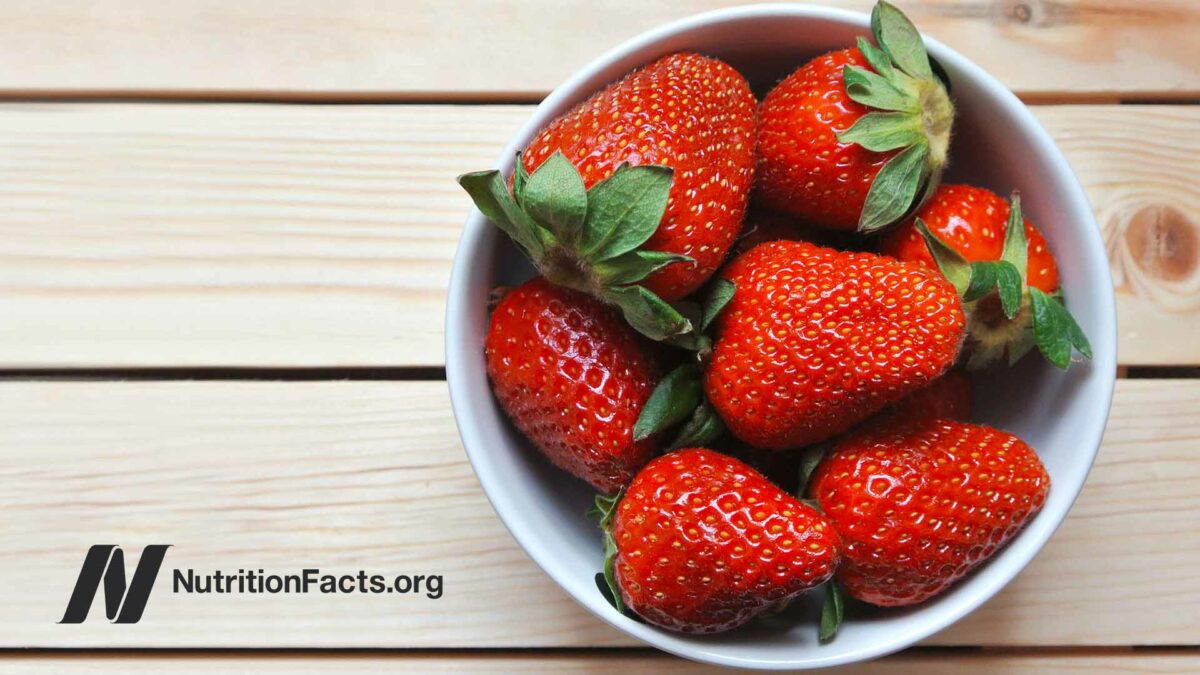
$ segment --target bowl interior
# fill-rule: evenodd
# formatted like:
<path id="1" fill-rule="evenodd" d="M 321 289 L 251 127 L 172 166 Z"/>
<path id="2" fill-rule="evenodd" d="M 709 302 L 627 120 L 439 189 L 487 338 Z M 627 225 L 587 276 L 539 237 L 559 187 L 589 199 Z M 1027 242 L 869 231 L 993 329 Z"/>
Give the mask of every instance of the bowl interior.
<path id="1" fill-rule="evenodd" d="M 695 638 L 668 633 L 618 615 L 600 596 L 593 579 L 602 562 L 598 529 L 583 516 L 594 494 L 586 485 L 554 469 L 509 425 L 490 394 L 481 350 L 487 325 L 486 297 L 492 286 L 520 281 L 532 273 L 520 256 L 478 212 L 471 213 L 460 244 L 450 290 L 447 323 L 447 373 L 461 436 L 481 483 L 507 526 L 535 561 L 581 603 L 613 625 L 656 646 L 684 656 L 727 665 L 768 668 L 816 667 L 851 662 L 898 650 L 952 623 L 991 596 L 1020 571 L 1051 535 L 1075 499 L 1094 458 L 1107 417 L 1115 372 L 1115 319 L 1111 281 L 1099 232 L 1086 198 L 1062 156 L 1026 108 L 994 79 L 949 49 L 929 39 L 930 52 L 947 70 L 959 114 L 951 151 L 950 181 L 985 185 L 1003 195 L 1019 188 L 1026 214 L 1043 231 L 1059 262 L 1062 282 L 1073 313 L 1093 343 L 1096 358 L 1090 363 L 1076 363 L 1065 375 L 1032 356 L 1013 369 L 977 378 L 977 420 L 1014 432 L 1039 451 L 1052 478 L 1052 492 L 1042 512 L 1007 548 L 944 596 L 907 611 L 879 611 L 853 606 L 840 635 L 829 645 L 816 644 L 815 598 L 807 598 L 782 615 L 724 635 Z M 812 7 L 778 5 L 748 7 L 697 16 L 643 35 L 601 57 L 554 92 L 504 151 L 498 165 L 508 171 L 514 155 L 544 124 L 592 92 L 635 67 L 676 50 L 694 50 L 725 59 L 746 75 L 760 97 L 774 83 L 812 56 L 853 44 L 858 35 L 870 35 L 866 15 Z"/>

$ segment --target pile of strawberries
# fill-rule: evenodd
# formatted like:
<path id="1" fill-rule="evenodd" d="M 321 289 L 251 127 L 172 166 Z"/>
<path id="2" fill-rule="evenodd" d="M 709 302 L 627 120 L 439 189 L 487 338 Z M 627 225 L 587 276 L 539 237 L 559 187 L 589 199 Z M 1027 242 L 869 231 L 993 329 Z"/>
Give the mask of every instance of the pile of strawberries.
<path id="1" fill-rule="evenodd" d="M 941 593 L 1011 539 L 1043 505 L 1050 480 L 1034 450 L 1012 434 L 970 422 L 971 383 L 964 371 L 1012 364 L 1034 349 L 1062 369 L 1076 352 L 1090 358 L 1089 344 L 1063 304 L 1055 260 L 1037 229 L 1022 217 L 1016 193 L 1007 201 L 982 187 L 942 184 L 955 112 L 947 84 L 909 19 L 884 1 L 872 15 L 873 42 L 817 57 L 783 79 L 759 103 L 744 77 L 725 62 L 693 53 L 670 54 L 607 87 L 551 123 L 519 156 L 511 179 L 489 170 L 458 178 L 478 206 L 529 258 L 540 274 L 517 288 L 498 290 L 485 347 L 487 368 L 496 398 L 518 428 L 554 464 L 595 487 L 607 554 L 602 586 L 618 609 L 666 629 L 698 633 L 730 630 L 828 581 L 820 637 L 830 639 L 843 615 L 843 595 L 881 607 L 913 605 Z"/>

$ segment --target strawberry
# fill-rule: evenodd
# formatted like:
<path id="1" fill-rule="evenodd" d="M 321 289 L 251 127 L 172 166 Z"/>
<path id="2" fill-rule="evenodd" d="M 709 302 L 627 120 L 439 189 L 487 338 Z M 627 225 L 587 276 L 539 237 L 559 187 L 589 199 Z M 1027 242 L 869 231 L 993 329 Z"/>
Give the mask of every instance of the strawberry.
<path id="1" fill-rule="evenodd" d="M 1090 359 L 1091 345 L 1061 301 L 1057 265 L 1043 236 L 1021 213 L 1019 196 L 1014 193 L 1010 204 L 988 189 L 963 185 L 943 185 L 913 219 L 886 235 L 881 245 L 882 253 L 942 270 L 962 294 L 968 317 L 968 367 L 981 368 L 1006 357 L 1013 364 L 1035 346 L 1058 368 L 1068 367 L 1073 349 Z"/>
<path id="2" fill-rule="evenodd" d="M 770 91 L 761 104 L 758 149 L 758 188 L 761 199 L 770 208 L 796 216 L 815 225 L 837 229 L 871 232 L 899 220 L 937 186 L 946 162 L 954 111 L 947 89 L 934 74 L 919 33 L 901 12 L 886 2 L 879 2 L 872 13 L 872 30 L 878 47 L 859 37 L 858 47 L 822 55 L 800 67 Z"/>
<path id="3" fill-rule="evenodd" d="M 742 462 L 710 450 L 693 448 L 676 451 L 653 460 L 635 478 L 621 497 L 596 500 L 606 534 L 606 575 L 619 611 L 626 606 L 646 621 L 669 630 L 692 633 L 714 633 L 736 628 L 752 618 L 830 579 L 839 559 L 839 543 L 826 517 L 780 489 Z"/>
<path id="4" fill-rule="evenodd" d="M 913 393 L 888 408 L 883 414 L 903 419 L 929 418 L 962 421 L 969 421 L 972 405 L 972 390 L 970 378 L 961 370 L 955 369 L 935 380 L 928 386 Z"/>
<path id="5" fill-rule="evenodd" d="M 836 579 L 850 596 L 872 604 L 890 607 L 916 604 L 942 592 L 989 557 L 1014 536 L 1045 503 L 1051 480 L 1035 452 L 1016 436 L 986 426 L 925 418 L 914 420 L 897 419 L 858 432 L 840 441 L 815 472 L 809 491 L 834 524 L 845 545 L 844 558 Z"/>
<path id="6" fill-rule="evenodd" d="M 996 193 L 984 188 L 958 184 L 947 184 L 939 187 L 917 214 L 929 230 L 969 262 L 994 261 L 1000 260 L 1010 215 L 1010 204 Z M 1056 262 L 1043 236 L 1028 219 L 1024 219 L 1027 256 L 1027 278 L 1030 284 L 1051 295 L 1059 289 L 1059 277 Z M 936 269 L 936 264 L 915 224 L 915 218 L 886 233 L 879 251 L 902 260 L 917 261 Z"/>
<path id="7" fill-rule="evenodd" d="M 466 174 L 458 178 L 482 213 L 506 231 L 549 281 L 579 290 L 618 306 L 633 327 L 656 340 L 667 340 L 691 332 L 689 319 L 668 304 L 697 290 L 717 269 L 740 231 L 753 177 L 757 103 L 745 79 L 728 64 L 696 54 L 682 53 L 664 57 L 600 91 L 548 125 L 518 158 L 511 194 L 497 170 Z"/>
<path id="8" fill-rule="evenodd" d="M 608 494 L 624 487 L 658 447 L 653 438 L 633 441 L 633 427 L 658 379 L 658 368 L 641 339 L 614 311 L 587 295 L 536 278 L 505 294 L 493 312 L 485 345 L 487 370 L 495 395 L 513 422 L 554 464 Z"/>
<path id="9" fill-rule="evenodd" d="M 704 382 L 708 401 L 735 436 L 755 446 L 774 449 L 795 448 L 815 443 L 849 430 L 882 408 L 931 383 L 954 363 L 962 341 L 964 321 L 960 300 L 947 280 L 935 271 L 872 254 L 840 252 L 804 242 L 777 241 L 763 244 L 736 258 L 722 274 L 737 290 L 716 322 L 716 334 Z"/>

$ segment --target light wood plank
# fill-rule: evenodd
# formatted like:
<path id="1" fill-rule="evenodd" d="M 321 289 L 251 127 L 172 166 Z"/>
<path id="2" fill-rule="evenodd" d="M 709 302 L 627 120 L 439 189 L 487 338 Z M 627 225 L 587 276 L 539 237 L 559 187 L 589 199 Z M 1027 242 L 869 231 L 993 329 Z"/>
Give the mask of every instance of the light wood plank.
<path id="1" fill-rule="evenodd" d="M 208 647 L 568 647 L 634 644 L 576 605 L 529 561 L 497 521 L 462 455 L 442 382 L 339 382 L 11 383 L 0 383 L 0 540 L 1 646 Z M 1196 644 L 1200 613 L 1200 580 L 1193 571 L 1200 552 L 1200 459 L 1193 450 L 1200 435 L 1200 381 L 1120 381 L 1114 412 L 1098 465 L 1070 518 L 1024 574 L 984 608 L 929 642 L 942 645 L 1061 645 Z M 161 581 L 139 625 L 113 625 L 102 620 L 76 625 L 58 625 L 85 550 L 91 544 L 116 542 L 137 551 L 149 543 L 173 543 L 167 566 L 208 570 L 255 566 L 277 572 L 313 566 L 339 573 L 365 568 L 394 574 L 444 574 L 444 595 L 439 599 L 408 595 L 176 595 Z"/>
<path id="2" fill-rule="evenodd" d="M 1064 106 L 1033 109 L 1062 148 L 1088 194 L 1104 233 L 1117 293 L 1118 315 L 1118 360 L 1123 365 L 1200 365 L 1200 345 L 1195 338 L 1200 329 L 1200 183 L 1193 178 L 1200 170 L 1200 107 L 1141 107 Z"/>
<path id="3" fill-rule="evenodd" d="M 7 365 L 252 365 L 441 365 L 443 300 L 455 246 L 469 203 L 452 178 L 460 172 L 492 164 L 502 142 L 528 114 L 528 107 L 343 107 L 299 106 L 4 105 L 0 118 L 0 289 L 0 361 Z"/>
<path id="4" fill-rule="evenodd" d="M 470 203 L 452 179 L 462 171 L 490 166 L 501 147 L 532 109 L 526 106 L 350 106 L 12 104 L 0 106 L 0 314 L 0 367 L 267 366 L 436 366 L 442 363 L 443 298 L 454 247 Z M 1125 365 L 1200 363 L 1200 268 L 1200 185 L 1190 178 L 1200 173 L 1200 108 L 1165 106 L 1051 106 L 1034 108 L 1068 154 L 1108 234 L 1120 285 L 1120 360 Z"/>
<path id="5" fill-rule="evenodd" d="M 333 669 L 345 673 L 564 673 L 627 673 L 670 674 L 678 673 L 727 674 L 730 670 L 700 665 L 666 655 L 652 654 L 565 654 L 561 653 L 517 655 L 464 652 L 456 655 L 419 655 L 415 654 L 361 655 L 330 654 L 312 655 L 150 655 L 44 654 L 11 656 L 0 661 L 12 675 L 37 675 L 43 673 L 86 672 L 99 675 L 171 672 L 197 674 L 326 673 Z M 965 671 L 977 675 L 1005 675 L 1022 674 L 1055 675 L 1110 673 L 1194 673 L 1200 670 L 1200 656 L 1193 654 L 1139 654 L 1125 652 L 1108 654 L 992 654 L 928 653 L 902 654 L 866 664 L 828 670 L 839 675 L 895 675 L 914 672 L 930 675 L 957 675 Z"/>
<path id="6" fill-rule="evenodd" d="M 499 96 L 538 98 L 588 61 L 631 36 L 671 20 L 737 3 L 731 0 L 690 0 L 668 3 L 531 0 L 519 4 L 478 0 L 450 3 L 428 0 L 381 3 L 370 0 L 314 0 L 248 3 L 231 0 L 177 0 L 168 4 L 151 0 L 11 0 L 4 5 L 0 27 L 0 90 L 27 95 L 90 94 L 208 95 L 301 98 L 361 96 L 370 98 Z M 1200 28 L 1200 11 L 1191 0 L 1073 0 L 1065 2 L 993 0 L 969 3 L 946 0 L 913 0 L 901 4 L 923 30 L 965 53 L 1016 91 L 1033 96 L 1058 95 L 1184 97 L 1200 93 L 1200 47 L 1192 37 Z M 825 4 L 869 12 L 874 0 L 821 0 Z"/>

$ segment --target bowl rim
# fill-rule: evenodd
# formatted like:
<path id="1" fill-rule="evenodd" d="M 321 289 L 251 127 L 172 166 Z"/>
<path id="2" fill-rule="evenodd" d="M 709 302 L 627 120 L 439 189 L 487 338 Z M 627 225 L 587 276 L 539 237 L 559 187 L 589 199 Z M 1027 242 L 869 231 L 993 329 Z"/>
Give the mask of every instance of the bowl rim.
<path id="1" fill-rule="evenodd" d="M 1103 408 L 1091 426 L 1078 434 L 1079 450 L 1088 452 L 1082 480 L 1067 506 L 1049 522 L 1039 518 L 1040 527 L 1028 526 L 1006 546 L 1020 553 L 1008 561 L 1008 572 L 1001 574 L 914 629 L 899 633 L 859 649 L 789 660 L 747 658 L 700 646 L 672 633 L 616 615 L 597 593 L 600 605 L 576 595 L 552 552 L 532 543 L 532 534 L 527 531 L 506 491 L 491 489 L 484 477 L 492 468 L 475 424 L 466 393 L 472 386 L 468 359 L 455 358 L 464 346 L 465 308 L 472 302 L 466 277 L 477 256 L 487 253 L 481 249 L 488 221 L 473 207 L 465 223 L 456 252 L 447 294 L 445 335 L 446 377 L 457 428 L 473 470 L 494 510 L 526 554 L 572 598 L 594 615 L 624 633 L 677 656 L 723 666 L 772 670 L 819 668 L 861 662 L 898 651 L 940 631 L 966 616 L 992 597 L 1024 570 L 1061 524 L 1076 501 L 1097 456 L 1110 412 L 1116 377 L 1116 307 L 1110 279 L 1105 306 L 1100 309 L 1110 328 L 1105 335 L 1092 335 L 1093 343 L 1113 347 L 1098 351 L 1090 366 L 1113 375 L 1101 379 Z M 669 38 L 711 24 L 765 18 L 818 19 L 852 24 L 869 33 L 869 16 L 862 12 L 822 6 L 773 3 L 738 6 L 696 14 L 652 28 L 608 50 L 571 75 L 540 103 L 502 151 L 495 165 L 510 171 L 515 153 L 544 125 L 547 112 L 580 95 L 579 88 L 616 63 Z M 1039 145 L 1047 148 L 1051 171 L 1069 179 L 1070 193 L 1062 196 L 1075 211 L 1082 206 L 1094 228 L 1078 240 L 1089 256 L 1107 260 L 1102 237 L 1084 190 L 1055 142 L 1015 94 L 979 66 L 938 40 L 922 33 L 930 54 L 989 89 Z"/>

